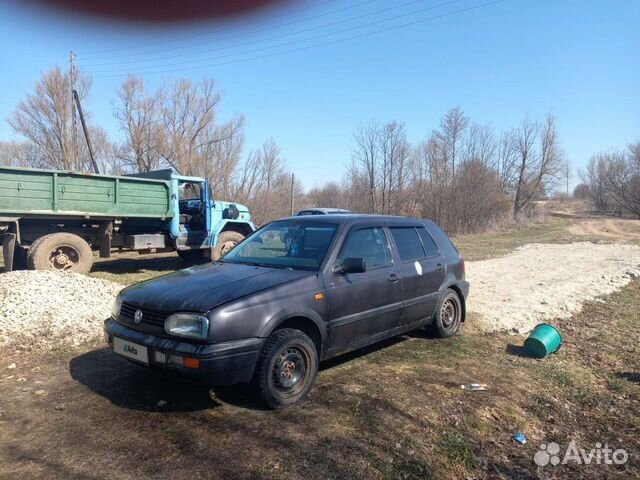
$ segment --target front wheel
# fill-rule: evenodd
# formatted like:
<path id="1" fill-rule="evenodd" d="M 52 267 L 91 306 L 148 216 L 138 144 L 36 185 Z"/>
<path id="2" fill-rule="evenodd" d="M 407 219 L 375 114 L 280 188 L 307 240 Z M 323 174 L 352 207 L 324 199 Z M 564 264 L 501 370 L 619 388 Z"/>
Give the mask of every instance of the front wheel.
<path id="1" fill-rule="evenodd" d="M 434 334 L 441 338 L 451 337 L 459 331 L 462 321 L 463 316 L 462 303 L 457 293 L 453 289 L 448 289 L 441 298 L 438 303 L 431 328 Z"/>
<path id="2" fill-rule="evenodd" d="M 311 339 L 301 331 L 287 328 L 274 332 L 267 340 L 259 358 L 254 379 L 260 398 L 270 408 L 280 408 L 294 404 L 305 398 L 315 381 L 318 370 L 318 355 L 316 347 Z"/>

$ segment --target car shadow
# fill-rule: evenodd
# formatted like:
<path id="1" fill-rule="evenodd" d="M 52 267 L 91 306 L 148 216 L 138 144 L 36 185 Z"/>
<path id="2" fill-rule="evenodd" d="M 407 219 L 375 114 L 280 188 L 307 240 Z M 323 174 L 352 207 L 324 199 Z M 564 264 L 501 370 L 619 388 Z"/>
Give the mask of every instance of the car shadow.
<path id="1" fill-rule="evenodd" d="M 133 274 L 148 270 L 163 272 L 171 272 L 202 263 L 201 261 L 187 261 L 180 258 L 176 255 L 162 255 L 164 256 L 151 257 L 145 256 L 135 257 L 115 256 L 110 259 L 96 261 L 92 268 L 92 272 L 103 272 L 115 274 Z"/>
<path id="2" fill-rule="evenodd" d="M 265 406 L 257 400 L 256 394 L 251 385 L 245 384 L 211 388 L 205 385 L 196 384 L 161 375 L 134 364 L 114 354 L 110 348 L 102 348 L 72 358 L 69 363 L 71 377 L 97 394 L 107 399 L 112 403 L 123 408 L 148 412 L 191 412 L 220 407 L 225 404 L 252 410 L 268 410 Z M 435 338 L 422 330 L 391 338 L 357 350 L 335 357 L 320 364 L 320 372 L 331 369 L 403 342 L 410 338 Z"/>
<path id="3" fill-rule="evenodd" d="M 173 411 L 178 412 L 193 412 L 221 406 L 220 402 L 213 400 L 209 395 L 209 387 L 201 385 L 182 382 L 156 374 L 115 355 L 109 347 L 85 353 L 71 359 L 69 363 L 69 370 L 72 378 L 116 405 L 124 408 L 149 412 Z"/>

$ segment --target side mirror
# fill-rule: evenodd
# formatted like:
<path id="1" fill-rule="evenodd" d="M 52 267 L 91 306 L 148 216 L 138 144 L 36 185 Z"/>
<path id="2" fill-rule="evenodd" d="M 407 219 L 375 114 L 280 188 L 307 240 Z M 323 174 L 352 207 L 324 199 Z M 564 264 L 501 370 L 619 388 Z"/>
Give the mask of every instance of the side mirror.
<path id="1" fill-rule="evenodd" d="M 344 259 L 338 264 L 334 267 L 334 273 L 341 273 L 345 274 L 352 273 L 362 273 L 366 271 L 366 260 L 363 258 L 356 258 L 350 257 Z"/>

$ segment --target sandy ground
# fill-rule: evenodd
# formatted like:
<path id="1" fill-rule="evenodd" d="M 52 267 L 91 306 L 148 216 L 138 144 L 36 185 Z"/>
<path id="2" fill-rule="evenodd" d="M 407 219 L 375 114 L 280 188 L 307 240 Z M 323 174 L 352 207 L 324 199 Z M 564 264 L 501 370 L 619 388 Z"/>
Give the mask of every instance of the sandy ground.
<path id="1" fill-rule="evenodd" d="M 576 235 L 600 236 L 605 238 L 621 240 L 640 240 L 640 220 L 626 219 L 600 218 L 587 218 L 578 220 L 568 228 L 569 232 Z"/>
<path id="2" fill-rule="evenodd" d="M 631 281 L 632 277 L 640 276 L 640 246 L 624 244 L 602 244 L 582 242 L 570 244 L 530 244 L 519 248 L 511 254 L 495 259 L 467 263 L 467 278 L 471 283 L 471 293 L 467 303 L 473 322 L 469 327 L 487 331 L 507 331 L 521 334 L 530 331 L 536 324 L 556 318 L 566 318 L 580 309 L 585 302 L 620 289 Z"/>

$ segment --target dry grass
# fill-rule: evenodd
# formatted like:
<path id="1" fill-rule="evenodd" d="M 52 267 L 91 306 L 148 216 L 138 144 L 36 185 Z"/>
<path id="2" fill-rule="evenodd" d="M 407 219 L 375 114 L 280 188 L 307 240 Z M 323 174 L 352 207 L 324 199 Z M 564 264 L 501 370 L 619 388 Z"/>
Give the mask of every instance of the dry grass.
<path id="1" fill-rule="evenodd" d="M 463 334 L 453 339 L 439 340 L 417 334 L 388 342 L 325 364 L 308 402 L 280 412 L 262 411 L 248 392 L 240 389 L 219 389 L 217 400 L 210 400 L 204 388 L 172 383 L 131 366 L 97 345 L 27 361 L 8 351 L 0 364 L 0 476 L 101 478 L 105 475 L 123 478 L 158 476 L 181 478 L 328 478 L 404 479 L 421 478 L 538 478 L 532 459 L 541 442 L 555 441 L 566 447 L 570 440 L 590 449 L 597 441 L 628 450 L 631 460 L 626 466 L 560 466 L 546 471 L 558 478 L 637 478 L 640 474 L 637 457 L 640 452 L 640 357 L 637 344 L 637 327 L 640 320 L 640 282 L 636 281 L 604 302 L 589 303 L 575 318 L 557 322 L 566 337 L 561 352 L 541 361 L 523 357 L 520 337 Z M 458 385 L 474 381 L 490 383 L 490 392 L 474 393 L 462 391 Z M 523 447 L 510 439 L 517 430 L 524 430 L 530 441 Z M 39 388 L 49 392 L 45 398 L 32 393 Z M 5 378 L 10 374 L 27 379 L 23 382 Z M 5 368 L 13 360 L 19 365 L 14 371 Z"/>

